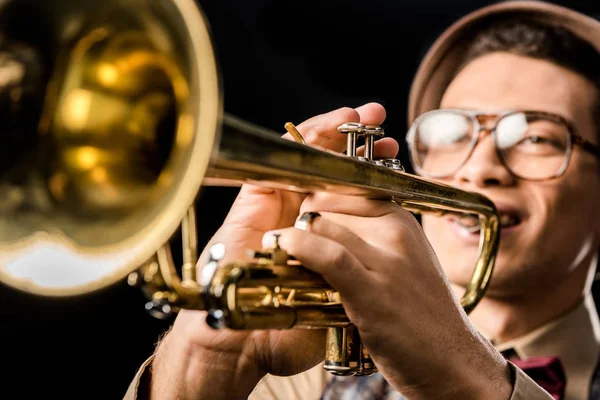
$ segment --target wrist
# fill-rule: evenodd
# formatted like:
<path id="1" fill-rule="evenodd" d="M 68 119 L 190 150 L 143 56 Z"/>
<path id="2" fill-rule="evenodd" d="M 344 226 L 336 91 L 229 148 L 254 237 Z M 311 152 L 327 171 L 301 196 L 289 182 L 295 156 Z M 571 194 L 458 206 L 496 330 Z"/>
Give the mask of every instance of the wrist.
<path id="1" fill-rule="evenodd" d="M 462 361 L 471 367 L 465 369 L 469 372 L 465 377 L 466 386 L 470 394 L 463 398 L 499 400 L 509 400 L 512 395 L 515 377 L 513 368 L 505 359 L 502 355 L 497 352 L 489 342 L 479 336 L 481 346 L 475 346 L 479 348 L 479 356 L 476 358 L 471 358 L 470 362 L 466 360 Z"/>
<path id="2" fill-rule="evenodd" d="M 504 366 L 491 369 L 480 375 L 478 389 L 474 393 L 473 399 L 505 400 L 509 400 L 512 396 L 514 385 L 514 371 L 509 363 L 505 362 Z"/>
<path id="3" fill-rule="evenodd" d="M 514 372 L 510 364 L 484 339 L 475 334 L 464 346 L 457 346 L 452 349 L 446 349 L 445 357 L 436 357 L 437 363 L 429 365 L 428 372 L 421 371 L 418 378 L 404 384 L 408 385 L 398 388 L 407 398 L 416 399 L 453 399 L 458 398 L 464 400 L 509 400 L 512 396 L 514 384 Z"/>
<path id="4" fill-rule="evenodd" d="M 216 351 L 202 347 L 193 340 L 193 337 L 175 328 L 163 339 L 156 351 L 151 368 L 151 399 L 195 399 L 199 398 L 224 399 L 246 399 L 255 386 L 265 374 L 261 372 L 243 356 L 241 352 L 233 351 Z"/>

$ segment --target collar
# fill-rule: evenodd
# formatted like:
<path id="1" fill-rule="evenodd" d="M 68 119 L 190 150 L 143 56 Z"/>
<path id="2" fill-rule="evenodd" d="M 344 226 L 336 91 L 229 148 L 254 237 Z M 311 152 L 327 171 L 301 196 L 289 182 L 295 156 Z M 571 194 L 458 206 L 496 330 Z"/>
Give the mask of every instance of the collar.
<path id="1" fill-rule="evenodd" d="M 588 292 L 583 300 L 573 309 L 563 316 L 519 338 L 497 345 L 496 350 L 501 351 L 513 349 L 519 358 L 548 355 L 555 355 L 559 357 L 564 368 L 567 379 L 566 394 L 566 400 L 572 400 L 587 399 L 591 380 L 594 374 L 600 348 L 600 324 L 595 304 L 592 295 Z"/>

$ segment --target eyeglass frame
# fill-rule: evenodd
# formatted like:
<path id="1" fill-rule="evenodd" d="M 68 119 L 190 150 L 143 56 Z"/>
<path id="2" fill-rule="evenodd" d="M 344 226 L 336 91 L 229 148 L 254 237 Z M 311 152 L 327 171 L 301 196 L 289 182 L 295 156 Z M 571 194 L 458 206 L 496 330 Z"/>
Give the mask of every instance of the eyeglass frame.
<path id="1" fill-rule="evenodd" d="M 450 108 L 446 109 L 437 109 L 425 112 L 417 117 L 413 122 L 406 136 L 411 162 L 417 173 L 430 178 L 441 179 L 452 176 L 468 162 L 481 138 L 481 131 L 487 131 L 487 134 L 491 135 L 494 142 L 494 149 L 499 160 L 508 172 L 512 175 L 520 179 L 532 181 L 544 181 L 558 178 L 564 174 L 570 163 L 573 146 L 576 145 L 593 155 L 600 160 L 600 146 L 594 144 L 578 134 L 573 123 L 563 116 L 549 112 L 536 110 L 510 110 L 497 113 L 489 113 L 473 110 L 465 109 Z M 538 178 L 529 178 L 521 176 L 513 171 L 511 167 L 508 166 L 496 144 L 497 140 L 495 136 L 498 123 L 505 117 L 520 113 L 527 115 L 542 117 L 564 125 L 567 128 L 569 135 L 568 147 L 565 153 L 565 160 L 559 171 L 550 177 Z M 469 118 L 473 122 L 472 137 L 473 135 L 468 153 L 464 160 L 450 173 L 442 175 L 431 174 L 426 172 L 415 163 L 416 146 L 415 135 L 411 135 L 411 131 L 415 130 L 420 120 L 427 115 L 436 112 L 447 111 L 463 115 Z M 486 126 L 480 122 L 480 117 L 489 118 L 494 118 L 493 126 Z"/>

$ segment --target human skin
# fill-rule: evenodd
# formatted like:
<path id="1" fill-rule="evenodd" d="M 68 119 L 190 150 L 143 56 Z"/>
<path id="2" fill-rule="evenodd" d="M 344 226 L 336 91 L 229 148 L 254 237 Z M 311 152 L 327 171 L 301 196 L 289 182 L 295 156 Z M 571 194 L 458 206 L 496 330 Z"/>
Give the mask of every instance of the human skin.
<path id="1" fill-rule="evenodd" d="M 178 315 L 173 327 L 158 346 L 152 367 L 153 375 L 151 390 L 152 397 L 163 399 L 201 395 L 216 399 L 220 396 L 234 397 L 239 393 L 242 398 L 267 371 L 283 375 L 294 374 L 315 365 L 324 358 L 324 335 L 322 331 L 301 332 L 297 331 L 248 332 L 215 331 L 205 324 L 206 313 L 201 311 L 182 310 Z M 244 258 L 248 249 L 260 249 L 263 235 L 269 230 L 293 225 L 305 197 L 296 193 L 244 185 L 221 227 L 215 234 L 199 258 L 199 268 L 207 261 L 207 248 L 217 242 L 225 244 L 227 251 L 223 261 Z M 343 108 L 311 118 L 297 126 L 309 145 L 339 152 L 345 151 L 346 137 L 339 134 L 336 129 L 339 124 L 347 122 L 361 122 L 365 124 L 381 124 L 385 118 L 385 109 L 377 104 L 368 104 L 357 109 Z M 398 152 L 398 144 L 394 139 L 387 138 L 376 143 L 376 153 L 382 157 L 392 157 Z M 284 352 L 293 358 L 293 363 L 289 363 L 277 352 Z M 295 357 L 288 352 L 290 347 L 301 349 Z M 243 375 L 242 384 L 236 381 L 236 375 Z M 210 386 L 204 383 L 203 377 L 210 381 Z M 227 387 L 221 391 L 220 381 Z M 283 138 L 293 140 L 287 133 Z M 263 357 L 274 360 L 259 360 Z M 219 372 L 216 376 L 212 376 L 215 371 Z"/>
<path id="2" fill-rule="evenodd" d="M 491 136 L 482 134 L 481 139 L 467 163 L 452 176 L 440 181 L 463 189 L 480 193 L 490 198 L 500 211 L 518 215 L 520 224 L 503 230 L 491 285 L 484 298 L 470 316 L 475 325 L 488 336 L 500 342 L 520 336 L 561 315 L 581 301 L 588 276 L 595 264 L 600 216 L 597 201 L 600 195 L 600 178 L 597 158 L 574 145 L 569 167 L 560 178 L 539 182 L 523 180 L 511 175 L 496 156 Z M 499 52 L 480 57 L 468 64 L 454 79 L 444 94 L 440 108 L 474 109 L 484 112 L 515 109 L 546 111 L 560 115 L 571 121 L 579 135 L 593 143 L 599 142 L 593 116 L 597 94 L 593 84 L 580 75 L 548 61 Z M 468 284 L 477 252 L 478 238 L 447 219 L 423 216 L 423 227 L 447 275 L 459 291 Z"/>
<path id="3" fill-rule="evenodd" d="M 444 218 L 423 216 L 424 232 L 412 215 L 391 203 L 323 194 L 304 197 L 283 192 L 245 187 L 214 241 L 226 241 L 229 257 L 239 257 L 245 249 L 271 244 L 274 232 L 280 235 L 279 243 L 311 270 L 318 272 L 341 294 L 346 312 L 357 327 L 382 375 L 396 389 L 412 399 L 429 398 L 467 398 L 509 399 L 511 391 L 507 363 L 470 323 L 501 342 L 525 333 L 566 311 L 580 301 L 596 248 L 600 217 L 594 203 L 600 193 L 597 159 L 575 148 L 570 166 L 562 177 L 544 182 L 523 181 L 512 176 L 497 159 L 489 135 L 478 145 L 468 162 L 457 173 L 442 182 L 487 195 L 502 212 L 517 213 L 520 224 L 504 231 L 491 287 L 468 319 L 460 307 L 453 289 L 460 290 L 470 278 L 478 244 L 458 227 Z M 173 329 L 158 348 L 153 371 L 153 393 L 158 398 L 245 398 L 263 374 L 289 375 L 309 368 L 323 359 L 323 338 L 319 333 L 302 331 L 254 332 L 213 331 L 205 325 L 203 312 L 181 312 Z M 562 115 L 573 122 L 578 134 L 596 143 L 593 109 L 597 95 L 592 85 L 579 75 L 548 62 L 500 52 L 476 58 L 453 80 L 443 99 L 441 107 L 474 109 L 491 112 L 510 109 L 546 111 Z M 383 123 L 385 112 L 379 105 L 369 104 L 358 110 L 343 109 L 316 117 L 297 127 L 313 144 L 342 152 L 345 138 L 336 135 L 336 126 L 343 122 Z M 319 211 L 323 215 L 313 222 L 311 232 L 291 228 L 299 211 Z M 398 148 L 394 142 L 379 142 L 379 156 L 393 158 Z M 443 380 L 432 380 L 431 376 L 444 376 Z"/>
<path id="4" fill-rule="evenodd" d="M 307 267 L 319 273 L 341 294 L 346 312 L 357 327 L 380 371 L 393 387 L 413 399 L 449 398 L 474 399 L 508 399 L 512 390 L 508 364 L 470 324 L 444 275 L 433 251 L 414 216 L 391 202 L 323 194 L 300 197 L 294 194 L 245 186 L 242 190 L 225 222 L 212 241 L 225 242 L 229 257 L 240 258 L 247 249 L 270 245 L 275 233 L 280 234 L 280 244 Z M 322 331 L 233 332 L 228 330 L 214 331 L 206 325 L 204 311 L 182 311 L 172 329 L 158 347 L 152 369 L 151 398 L 169 399 L 206 398 L 245 398 L 265 374 L 286 375 L 298 373 L 324 360 L 324 345 Z M 368 104 L 356 110 L 345 108 L 318 116 L 297 127 L 310 143 L 338 151 L 345 148 L 345 137 L 338 134 L 336 128 L 340 123 L 353 121 L 371 124 L 382 124 L 386 112 L 379 104 Z M 320 211 L 322 216 L 314 221 L 309 232 L 291 228 L 299 212 Z M 377 142 L 376 152 L 379 157 L 392 157 L 399 151 L 395 140 L 388 139 Z M 444 380 L 431 380 L 436 376 L 444 376 Z"/>

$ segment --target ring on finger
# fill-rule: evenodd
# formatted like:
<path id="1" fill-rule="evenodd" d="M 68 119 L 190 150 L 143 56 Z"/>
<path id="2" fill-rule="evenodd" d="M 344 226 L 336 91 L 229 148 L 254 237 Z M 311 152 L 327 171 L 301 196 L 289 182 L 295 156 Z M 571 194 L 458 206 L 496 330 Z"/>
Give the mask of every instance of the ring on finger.
<path id="1" fill-rule="evenodd" d="M 312 223 L 316 218 L 321 216 L 321 214 L 317 212 L 305 212 L 298 218 L 294 226 L 294 227 L 305 231 L 309 231 L 310 233 L 310 230 Z"/>

